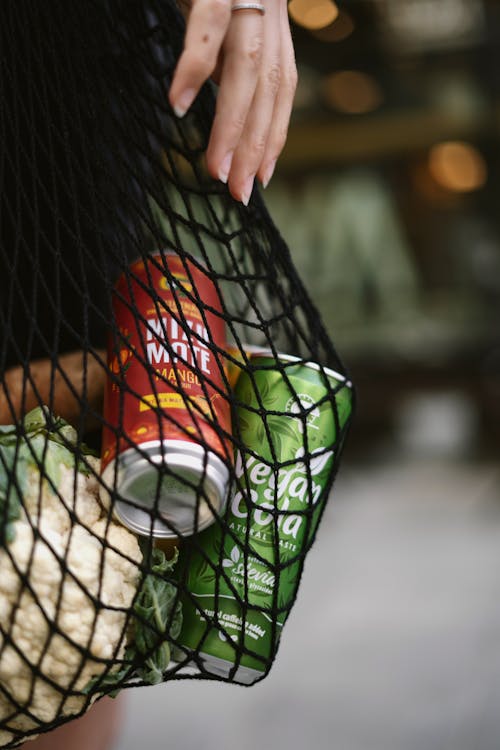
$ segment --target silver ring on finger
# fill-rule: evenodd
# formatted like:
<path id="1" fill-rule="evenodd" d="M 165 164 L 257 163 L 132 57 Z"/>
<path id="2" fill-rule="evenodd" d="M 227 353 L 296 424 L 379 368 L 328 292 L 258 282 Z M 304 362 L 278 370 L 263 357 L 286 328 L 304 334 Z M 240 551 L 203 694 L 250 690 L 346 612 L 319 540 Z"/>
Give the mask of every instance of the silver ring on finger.
<path id="1" fill-rule="evenodd" d="M 231 11 L 233 12 L 243 10 L 254 10 L 258 12 L 263 15 L 265 14 L 265 7 L 263 4 L 254 2 L 237 2 L 232 5 Z"/>

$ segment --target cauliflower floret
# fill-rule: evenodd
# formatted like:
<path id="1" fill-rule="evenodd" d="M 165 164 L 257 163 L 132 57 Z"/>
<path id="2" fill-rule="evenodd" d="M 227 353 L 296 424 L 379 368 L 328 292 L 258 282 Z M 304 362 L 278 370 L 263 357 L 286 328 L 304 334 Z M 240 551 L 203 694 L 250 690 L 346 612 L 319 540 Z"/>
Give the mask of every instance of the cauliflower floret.
<path id="1" fill-rule="evenodd" d="M 0 746 L 12 742 L 19 732 L 33 730 L 56 719 L 81 712 L 89 701 L 88 697 L 76 694 L 86 686 L 92 677 L 103 672 L 107 664 L 99 660 L 120 659 L 124 654 L 128 614 L 139 584 L 142 555 L 136 537 L 123 527 L 108 519 L 100 503 L 96 476 L 78 473 L 75 493 L 75 473 L 73 468 L 61 466 L 61 480 L 56 492 L 45 479 L 41 482 L 36 470 L 24 498 L 20 517 L 15 523 L 15 538 L 0 553 L 0 719 L 12 732 L 0 731 Z M 98 474 L 98 462 L 92 458 L 94 471 Z"/>

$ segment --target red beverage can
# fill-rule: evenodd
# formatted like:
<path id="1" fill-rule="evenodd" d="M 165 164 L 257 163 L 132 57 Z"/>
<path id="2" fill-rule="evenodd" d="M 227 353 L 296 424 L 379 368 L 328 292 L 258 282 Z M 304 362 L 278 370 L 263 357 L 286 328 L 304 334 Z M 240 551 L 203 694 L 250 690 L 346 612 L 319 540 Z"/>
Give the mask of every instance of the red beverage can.
<path id="1" fill-rule="evenodd" d="M 136 261 L 118 280 L 113 295 L 113 309 L 118 335 L 110 337 L 108 348 L 108 375 L 104 406 L 105 426 L 103 431 L 102 464 L 103 493 L 114 493 L 114 510 L 120 521 L 138 534 L 166 538 L 189 535 L 208 527 L 222 511 L 226 502 L 232 448 L 229 444 L 231 425 L 230 406 L 226 391 L 222 357 L 215 354 L 226 349 L 225 326 L 219 292 L 200 261 L 189 260 L 171 252 L 161 252 Z"/>

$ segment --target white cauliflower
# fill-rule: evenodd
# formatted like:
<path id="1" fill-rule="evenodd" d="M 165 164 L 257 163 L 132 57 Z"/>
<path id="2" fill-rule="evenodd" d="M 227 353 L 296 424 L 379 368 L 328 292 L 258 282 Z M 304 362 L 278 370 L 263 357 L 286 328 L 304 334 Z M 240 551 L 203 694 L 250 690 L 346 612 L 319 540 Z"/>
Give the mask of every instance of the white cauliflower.
<path id="1" fill-rule="evenodd" d="M 20 451 L 18 436 L 10 438 L 6 428 L 0 428 L 2 443 L 0 472 L 0 589 L 0 746 L 29 739 L 26 735 L 70 715 L 78 714 L 93 701 L 83 691 L 92 678 L 109 668 L 109 661 L 123 659 L 131 607 L 141 579 L 142 554 L 135 536 L 112 520 L 99 501 L 99 460 L 86 456 L 87 470 L 81 464 L 75 472 L 74 454 L 59 441 L 48 440 L 44 412 L 37 409 L 37 418 L 43 420 L 43 428 Z M 25 421 L 27 433 L 36 421 Z M 37 459 L 43 467 L 44 478 L 36 464 Z M 12 471 L 17 480 L 12 482 Z"/>

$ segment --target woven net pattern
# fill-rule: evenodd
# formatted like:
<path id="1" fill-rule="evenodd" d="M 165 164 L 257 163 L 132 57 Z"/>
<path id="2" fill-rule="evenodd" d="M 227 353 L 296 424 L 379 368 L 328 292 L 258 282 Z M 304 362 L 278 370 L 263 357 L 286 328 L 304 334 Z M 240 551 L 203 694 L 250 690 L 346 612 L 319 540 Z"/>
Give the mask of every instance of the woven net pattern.
<path id="1" fill-rule="evenodd" d="M 214 91 L 208 83 L 185 118 L 178 121 L 167 104 L 168 84 L 182 45 L 184 22 L 174 3 L 163 0 L 89 0 L 85 2 L 8 0 L 0 4 L 0 328 L 0 746 L 14 746 L 86 711 L 95 699 L 126 687 L 189 677 L 251 683 L 266 676 L 276 655 L 283 626 L 295 600 L 306 553 L 314 539 L 350 422 L 353 392 L 330 340 L 257 191 L 246 209 L 232 200 L 225 186 L 208 177 L 203 159 L 214 111 Z"/>

